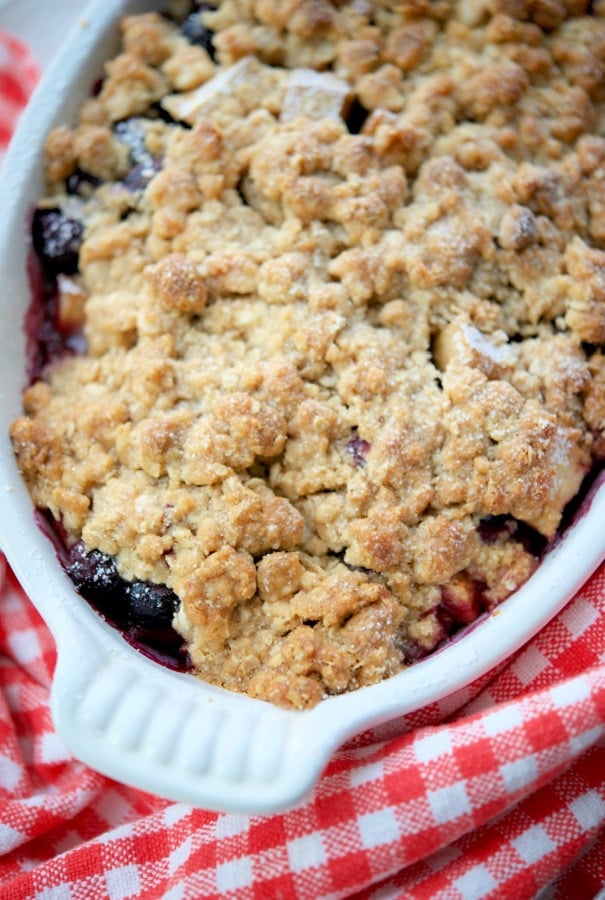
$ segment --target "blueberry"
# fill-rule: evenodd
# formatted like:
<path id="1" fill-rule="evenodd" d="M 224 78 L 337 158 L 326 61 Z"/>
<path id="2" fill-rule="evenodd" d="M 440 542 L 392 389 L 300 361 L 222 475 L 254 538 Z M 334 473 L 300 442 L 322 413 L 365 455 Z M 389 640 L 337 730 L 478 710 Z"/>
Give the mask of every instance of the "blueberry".
<path id="1" fill-rule="evenodd" d="M 477 531 L 482 542 L 486 544 L 492 544 L 512 540 L 520 543 L 527 552 L 538 558 L 542 555 L 547 546 L 547 539 L 533 528 L 525 523 L 507 515 L 488 515 L 478 522 Z"/>
<path id="2" fill-rule="evenodd" d="M 359 467 L 363 467 L 365 464 L 365 458 L 370 449 L 370 443 L 366 440 L 362 438 L 355 432 L 348 442 L 346 446 L 347 451 L 350 455 L 354 464 Z"/>
<path id="3" fill-rule="evenodd" d="M 188 39 L 190 43 L 200 46 L 206 51 L 213 60 L 215 59 L 215 49 L 213 43 L 214 32 L 206 27 L 202 21 L 202 12 L 206 9 L 214 9 L 210 4 L 201 4 L 198 10 L 190 14 L 183 22 L 180 29 L 182 34 Z"/>
<path id="4" fill-rule="evenodd" d="M 79 592 L 110 623 L 121 631 L 127 641 L 144 653 L 162 664 L 181 670 L 189 666 L 183 650 L 183 639 L 172 627 L 172 620 L 179 604 L 178 598 L 167 586 L 142 581 L 126 582 L 119 575 L 114 558 L 95 549 L 87 551 L 83 542 L 79 541 L 68 552 L 64 563 L 66 571 Z"/>
<path id="5" fill-rule="evenodd" d="M 84 230 L 81 222 L 68 216 L 58 207 L 43 209 L 35 209 L 32 224 L 32 238 L 34 250 L 48 270 L 54 273 L 74 274 L 78 269 L 79 251 L 82 243 Z"/>
<path id="6" fill-rule="evenodd" d="M 447 634 L 453 633 L 459 626 L 469 624 L 477 619 L 485 607 L 483 595 L 485 584 L 466 578 L 461 577 L 447 585 L 441 585 L 441 598 L 436 609 L 437 618 Z"/>
<path id="7" fill-rule="evenodd" d="M 73 196 L 89 196 L 92 191 L 102 183 L 100 179 L 80 169 L 76 169 L 66 180 L 65 184 L 67 193 Z"/>
<path id="8" fill-rule="evenodd" d="M 131 166 L 122 183 L 126 189 L 134 193 L 143 191 L 149 182 L 162 167 L 161 162 L 152 156 L 147 148 L 145 140 L 146 135 L 145 128 L 141 120 L 137 116 L 118 122 L 114 127 L 114 132 L 117 138 L 130 149 Z"/>
<path id="9" fill-rule="evenodd" d="M 126 175 L 122 183 L 127 190 L 134 193 L 143 191 L 149 182 L 161 169 L 161 164 L 150 156 L 146 160 L 139 162 L 132 167 Z"/>
<path id="10" fill-rule="evenodd" d="M 126 594 L 129 606 L 129 616 L 131 624 L 145 628 L 165 628 L 170 626 L 175 613 L 178 607 L 178 599 L 175 593 L 164 585 L 141 581 L 136 581 L 127 585 Z"/>
<path id="11" fill-rule="evenodd" d="M 411 665 L 426 656 L 427 651 L 414 641 L 406 637 L 400 640 L 400 650 L 403 661 L 405 665 Z"/>
<path id="12" fill-rule="evenodd" d="M 110 556 L 96 549 L 87 551 L 83 542 L 79 541 L 70 549 L 68 562 L 66 567 L 67 573 L 81 594 L 88 599 L 95 601 L 102 601 L 123 592 L 124 583 L 117 570 L 114 559 Z"/>
<path id="13" fill-rule="evenodd" d="M 517 522 L 509 516 L 503 515 L 488 515 L 479 521 L 477 528 L 478 533 L 482 542 L 486 544 L 493 544 L 513 538 L 517 529 Z"/>

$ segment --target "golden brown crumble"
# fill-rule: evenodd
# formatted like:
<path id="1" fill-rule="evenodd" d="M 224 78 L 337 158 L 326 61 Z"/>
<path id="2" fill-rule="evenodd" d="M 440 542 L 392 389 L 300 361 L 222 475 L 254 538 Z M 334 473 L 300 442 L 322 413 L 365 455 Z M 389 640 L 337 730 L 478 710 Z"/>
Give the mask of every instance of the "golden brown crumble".
<path id="1" fill-rule="evenodd" d="M 154 13 L 123 18 L 121 51 L 107 65 L 101 90 L 84 104 L 77 125 L 55 127 L 46 144 L 47 193 L 41 206 L 71 211 L 85 225 L 77 272 L 58 277 L 59 317 L 71 328 L 82 326 L 88 351 L 55 361 L 24 394 L 24 414 L 11 427 L 15 451 L 35 503 L 61 521 L 70 544 L 78 540 L 115 558 L 122 578 L 166 584 L 181 600 L 175 621 L 201 679 L 296 709 L 388 677 L 445 640 L 453 620 L 459 627 L 502 601 L 532 575 L 538 559 L 522 536 L 530 528 L 549 541 L 589 470 L 605 449 L 605 128 L 605 4 L 574 0 L 494 0 L 334 3 L 323 0 L 225 0 L 202 14 L 214 48 L 191 44 L 177 23 Z M 81 171 L 93 177 L 86 191 L 67 194 L 65 181 Z"/>

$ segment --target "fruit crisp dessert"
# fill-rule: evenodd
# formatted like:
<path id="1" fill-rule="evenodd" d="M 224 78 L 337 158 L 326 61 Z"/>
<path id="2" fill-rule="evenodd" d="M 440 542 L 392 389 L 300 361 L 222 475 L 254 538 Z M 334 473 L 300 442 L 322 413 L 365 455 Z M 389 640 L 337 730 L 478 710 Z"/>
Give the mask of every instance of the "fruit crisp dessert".
<path id="1" fill-rule="evenodd" d="M 152 645 L 186 649 L 183 665 L 208 682 L 295 709 L 388 678 L 437 648 L 459 629 L 494 608 L 528 579 L 561 528 L 564 512 L 605 453 L 605 3 L 582 0 L 354 0 L 225 0 L 217 5 L 175 3 L 170 9 L 122 18 L 120 49 L 81 108 L 76 125 L 55 127 L 46 141 L 46 191 L 32 217 L 38 303 L 29 317 L 36 333 L 23 414 L 12 426 L 13 446 L 33 499 L 62 537 L 64 565 L 82 594 L 124 631 Z"/>

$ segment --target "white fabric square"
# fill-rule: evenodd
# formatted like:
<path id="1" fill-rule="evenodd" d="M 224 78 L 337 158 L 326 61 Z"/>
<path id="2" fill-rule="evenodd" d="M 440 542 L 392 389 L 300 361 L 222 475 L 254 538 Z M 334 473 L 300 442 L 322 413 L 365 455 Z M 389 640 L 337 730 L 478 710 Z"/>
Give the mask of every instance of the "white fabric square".
<path id="1" fill-rule="evenodd" d="M 590 689 L 587 679 L 583 678 L 576 678 L 568 682 L 564 681 L 559 684 L 552 687 L 549 693 L 549 695 L 556 707 L 560 709 L 567 707 L 585 699 L 590 696 Z"/>
<path id="2" fill-rule="evenodd" d="M 318 832 L 298 838 L 288 842 L 287 846 L 289 862 L 291 869 L 295 872 L 299 872 L 309 868 L 318 867 L 322 865 L 326 862 L 326 855 L 321 836 Z"/>
<path id="3" fill-rule="evenodd" d="M 393 808 L 387 808 L 380 811 L 360 816 L 358 819 L 358 825 L 361 835 L 363 844 L 365 849 L 371 849 L 378 846 L 392 843 L 398 840 L 400 835 L 400 830 Z"/>
<path id="4" fill-rule="evenodd" d="M 600 825 L 605 817 L 605 803 L 596 791 L 591 790 L 577 798 L 570 803 L 570 809 L 583 830 L 590 830 Z"/>
<path id="5" fill-rule="evenodd" d="M 164 823 L 168 826 L 172 826 L 174 825 L 191 814 L 191 808 L 182 803 L 174 803 L 167 806 L 162 815 Z"/>
<path id="6" fill-rule="evenodd" d="M 452 748 L 451 739 L 447 731 L 438 731 L 434 733 L 418 739 L 414 742 L 414 752 L 416 757 L 419 762 L 429 762 L 439 757 L 450 753 Z"/>
<path id="7" fill-rule="evenodd" d="M 494 711 L 485 715 L 483 719 L 483 726 L 485 731 L 488 735 L 493 736 L 504 733 L 514 728 L 518 728 L 524 723 L 519 710 L 516 705 L 511 705 Z"/>
<path id="8" fill-rule="evenodd" d="M 68 884 L 63 885 L 51 888 L 46 888 L 34 895 L 33 900 L 72 900 L 72 896 L 70 888 Z"/>
<path id="9" fill-rule="evenodd" d="M 189 857 L 191 853 L 192 843 L 192 837 L 188 836 L 185 840 L 168 855 L 168 865 L 170 874 L 173 874 Z"/>
<path id="10" fill-rule="evenodd" d="M 429 792 L 428 799 L 435 820 L 440 824 L 452 821 L 462 816 L 471 812 L 471 805 L 469 800 L 464 782 L 458 782 L 438 790 Z"/>
<path id="11" fill-rule="evenodd" d="M 499 769 L 500 774 L 509 793 L 513 793 L 525 787 L 530 784 L 537 778 L 538 772 L 538 768 L 536 760 L 532 754 L 525 757 L 502 765 Z"/>
<path id="12" fill-rule="evenodd" d="M 366 746 L 352 748 L 349 755 L 350 758 L 358 761 L 362 761 L 375 754 L 376 748 L 372 742 Z M 381 741 L 381 735 L 376 739 Z"/>
<path id="13" fill-rule="evenodd" d="M 0 854 L 5 855 L 9 853 L 19 846 L 28 842 L 29 838 L 18 830 L 14 829 L 8 825 L 0 823 Z"/>
<path id="14" fill-rule="evenodd" d="M 531 827 L 516 838 L 511 841 L 511 843 L 527 865 L 532 865 L 554 850 L 556 846 L 551 839 L 545 830 L 541 825 L 537 825 Z"/>
<path id="15" fill-rule="evenodd" d="M 586 749 L 599 741 L 603 735 L 603 729 L 599 726 L 595 726 L 595 727 L 571 738 L 569 742 L 570 749 L 574 755 L 578 755 Z"/>
<path id="16" fill-rule="evenodd" d="M 110 870 L 106 872 L 105 877 L 108 893 L 110 900 L 125 900 L 125 898 L 136 897 L 140 894 L 140 884 L 138 874 L 138 869 L 136 865 L 129 865 Z"/>
<path id="17" fill-rule="evenodd" d="M 32 871 L 38 867 L 45 860 L 35 857 L 31 857 L 33 858 L 24 860 L 21 864 L 21 868 L 23 872 L 27 872 Z M 79 838 L 78 842 L 81 842 L 81 838 Z"/>
<path id="18" fill-rule="evenodd" d="M 61 740 L 55 732 L 47 732 L 42 737 L 40 745 L 41 749 L 41 756 L 42 762 L 49 764 L 53 764 L 70 760 L 71 756 Z"/>
<path id="19" fill-rule="evenodd" d="M 559 617 L 559 621 L 566 627 L 572 637 L 576 638 L 581 635 L 598 620 L 599 614 L 598 609 L 586 599 L 582 597 L 577 597 L 573 604 L 565 608 Z"/>
<path id="20" fill-rule="evenodd" d="M 67 852 L 82 843 L 82 837 L 80 833 L 74 829 L 70 829 L 64 832 L 60 840 L 56 841 L 53 848 L 54 854 L 56 857 Z"/>
<path id="21" fill-rule="evenodd" d="M 249 816 L 238 814 L 226 814 L 218 817 L 216 824 L 216 834 L 217 838 L 231 837 L 245 832 L 249 829 L 250 821 Z"/>
<path id="22" fill-rule="evenodd" d="M 127 821 L 132 813 L 132 805 L 128 799 L 117 790 L 112 788 L 107 788 L 99 798 L 96 808 L 98 814 L 106 823 L 109 827 L 119 827 L 122 822 Z M 99 839 L 103 840 L 104 835 L 100 835 Z"/>
<path id="23" fill-rule="evenodd" d="M 467 713 L 471 715 L 478 712 L 483 712 L 497 705 L 497 701 L 491 694 L 488 689 L 485 689 L 474 699 L 469 702 L 466 707 Z"/>
<path id="24" fill-rule="evenodd" d="M 13 791 L 19 782 L 22 774 L 22 767 L 3 754 L 0 754 L 0 783 L 4 790 Z"/>
<path id="25" fill-rule="evenodd" d="M 464 900 L 478 900 L 495 889 L 497 885 L 493 877 L 487 869 L 482 865 L 478 865 L 463 875 L 453 881 L 453 886 L 457 888 Z"/>
<path id="26" fill-rule="evenodd" d="M 237 891 L 252 885 L 254 878 L 251 860 L 247 858 L 240 858 L 217 866 L 216 875 L 217 885 L 217 889 L 221 892 Z"/>
<path id="27" fill-rule="evenodd" d="M 162 900 L 182 900 L 184 893 L 185 887 L 183 883 L 176 885 L 170 889 L 162 896 Z"/>
<path id="28" fill-rule="evenodd" d="M 349 777 L 349 781 L 352 788 L 372 781 L 381 779 L 384 774 L 384 770 L 382 762 L 374 762 L 360 767 L 353 770 Z"/>
<path id="29" fill-rule="evenodd" d="M 535 647 L 529 647 L 514 663 L 512 667 L 512 671 L 516 678 L 524 685 L 528 685 L 538 677 L 550 664 L 548 659 Z"/>
<path id="30" fill-rule="evenodd" d="M 31 629 L 27 629 L 22 631 L 12 633 L 8 637 L 8 643 L 12 654 L 17 661 L 23 663 L 28 663 L 40 656 L 41 651 L 35 630 Z"/>

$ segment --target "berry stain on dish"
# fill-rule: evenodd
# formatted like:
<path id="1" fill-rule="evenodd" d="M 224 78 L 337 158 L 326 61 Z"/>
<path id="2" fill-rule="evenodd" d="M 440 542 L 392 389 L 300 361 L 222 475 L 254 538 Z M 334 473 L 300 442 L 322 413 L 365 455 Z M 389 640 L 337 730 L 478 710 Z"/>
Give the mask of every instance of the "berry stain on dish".
<path id="1" fill-rule="evenodd" d="M 60 560 L 79 593 L 134 646 L 163 665 L 286 708 L 309 709 L 325 698 L 389 679 L 474 627 L 528 581 L 560 537 L 603 466 L 605 430 L 602 280 L 605 275 L 605 227 L 598 202 L 605 142 L 591 127 L 605 100 L 592 72 L 594 28 L 605 36 L 605 21 L 586 4 L 518 16 L 514 3 L 469 22 L 460 3 L 419 5 L 415 12 L 378 1 L 355 6 L 301 0 L 295 17 L 237 0 L 124 17 L 120 48 L 73 125 L 58 125 L 48 136 L 45 161 L 47 188 L 31 217 L 29 384 L 11 434 L 17 460 L 45 526 L 53 530 Z"/>

